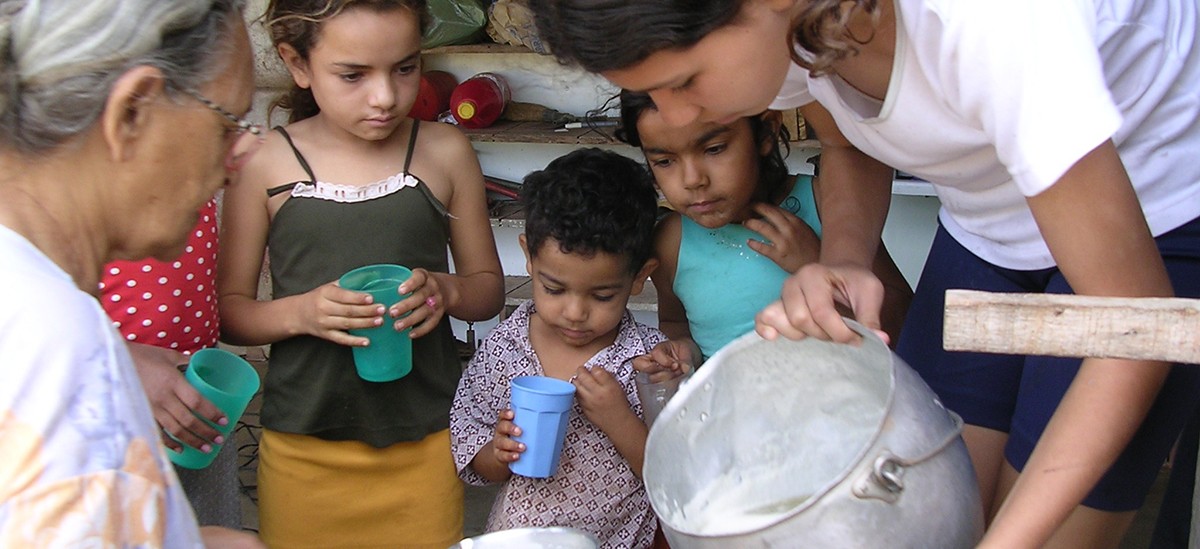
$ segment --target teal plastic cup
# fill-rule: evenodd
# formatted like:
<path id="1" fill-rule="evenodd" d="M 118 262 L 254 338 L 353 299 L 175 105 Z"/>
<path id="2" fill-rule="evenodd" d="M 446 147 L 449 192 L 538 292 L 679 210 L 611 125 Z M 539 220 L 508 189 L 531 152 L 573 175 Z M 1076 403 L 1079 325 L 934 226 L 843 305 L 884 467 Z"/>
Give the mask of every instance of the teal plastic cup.
<path id="1" fill-rule="evenodd" d="M 224 436 L 226 443 L 230 442 L 234 430 L 246 407 L 261 385 L 258 374 L 250 364 L 240 357 L 222 349 L 206 348 L 192 354 L 184 377 L 200 394 L 223 412 L 229 420 L 224 426 L 203 420 Z M 178 452 L 167 449 L 171 461 L 178 466 L 191 469 L 202 469 L 210 465 L 220 450 L 221 445 L 213 444 L 210 452 L 206 453 L 182 443 L 182 451 Z"/>
<path id="2" fill-rule="evenodd" d="M 384 322 L 378 327 L 348 330 L 353 335 L 369 338 L 370 342 L 367 347 L 353 347 L 352 351 L 357 372 L 361 379 L 373 382 L 388 382 L 398 380 L 412 371 L 412 341 L 409 335 L 410 327 L 398 332 L 393 327 L 394 319 L 385 313 Z M 339 287 L 371 294 L 374 302 L 389 308 L 411 294 L 398 294 L 398 286 L 412 276 L 411 270 L 403 266 L 388 264 L 378 264 L 361 267 L 348 272 L 339 279 Z"/>
<path id="3" fill-rule="evenodd" d="M 528 477 L 543 478 L 552 476 L 557 469 L 569 420 L 569 413 L 574 400 L 575 388 L 571 383 L 553 378 L 541 376 L 525 376 L 514 378 L 511 383 L 511 405 L 515 416 L 513 422 L 523 433 L 513 439 L 524 444 L 526 448 L 516 461 L 510 463 L 509 468 L 513 473 Z"/>

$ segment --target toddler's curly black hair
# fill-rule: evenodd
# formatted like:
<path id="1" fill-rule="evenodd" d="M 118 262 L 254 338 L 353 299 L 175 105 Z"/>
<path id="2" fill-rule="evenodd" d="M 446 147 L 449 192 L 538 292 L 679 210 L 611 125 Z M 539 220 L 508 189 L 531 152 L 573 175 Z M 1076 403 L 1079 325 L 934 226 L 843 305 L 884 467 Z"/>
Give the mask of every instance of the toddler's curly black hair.
<path id="1" fill-rule="evenodd" d="M 520 194 L 526 212 L 525 237 L 531 257 L 535 257 L 549 238 L 555 240 L 561 252 L 588 256 L 601 252 L 624 256 L 629 259 L 629 272 L 635 275 L 653 254 L 653 233 L 657 209 L 657 197 L 650 175 L 640 163 L 617 153 L 596 148 L 585 148 L 576 150 L 554 160 L 543 170 L 533 172 L 525 177 Z"/>

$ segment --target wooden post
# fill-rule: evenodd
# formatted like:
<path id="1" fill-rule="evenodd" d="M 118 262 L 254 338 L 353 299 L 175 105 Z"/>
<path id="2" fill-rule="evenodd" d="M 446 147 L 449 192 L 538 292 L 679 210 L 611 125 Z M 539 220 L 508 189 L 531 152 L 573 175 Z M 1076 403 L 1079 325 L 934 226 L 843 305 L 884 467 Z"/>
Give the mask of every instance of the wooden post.
<path id="1" fill-rule="evenodd" d="M 1200 365 L 1200 300 L 1180 298 L 1107 298 L 1071 295 L 994 293 L 966 290 L 947 290 L 945 298 L 944 348 L 948 350 L 1037 355 L 1157 360 Z M 1200 547 L 1200 483 L 1196 482 L 1193 493 L 1189 547 Z M 1200 482 L 1200 459 L 1197 461 L 1196 479 Z"/>

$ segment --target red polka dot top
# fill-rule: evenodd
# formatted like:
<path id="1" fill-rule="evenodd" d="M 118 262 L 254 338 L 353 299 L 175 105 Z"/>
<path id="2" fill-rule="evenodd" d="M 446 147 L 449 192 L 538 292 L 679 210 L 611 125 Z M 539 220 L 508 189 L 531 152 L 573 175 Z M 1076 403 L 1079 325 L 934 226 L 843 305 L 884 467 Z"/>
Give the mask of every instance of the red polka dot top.
<path id="1" fill-rule="evenodd" d="M 106 265 L 100 287 L 100 300 L 115 326 L 128 341 L 168 348 L 189 354 L 203 348 L 215 346 L 218 338 L 217 296 L 215 286 L 217 239 L 216 201 L 211 199 L 201 210 L 199 222 L 192 232 L 182 255 L 174 261 L 164 262 L 151 259 L 140 261 L 116 261 Z"/>

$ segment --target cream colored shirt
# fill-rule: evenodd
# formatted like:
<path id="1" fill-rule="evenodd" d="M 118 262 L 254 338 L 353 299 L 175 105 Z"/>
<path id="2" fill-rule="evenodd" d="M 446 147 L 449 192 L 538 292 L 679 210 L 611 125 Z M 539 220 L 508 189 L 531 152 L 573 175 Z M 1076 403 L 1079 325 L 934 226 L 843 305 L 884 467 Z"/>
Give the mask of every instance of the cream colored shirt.
<path id="1" fill-rule="evenodd" d="M 81 547 L 194 548 L 203 546 L 194 516 L 160 442 L 160 435 L 127 348 L 96 300 L 76 287 L 71 277 L 20 235 L 0 225 L 0 354 L 0 547 L 76 548 Z"/>

